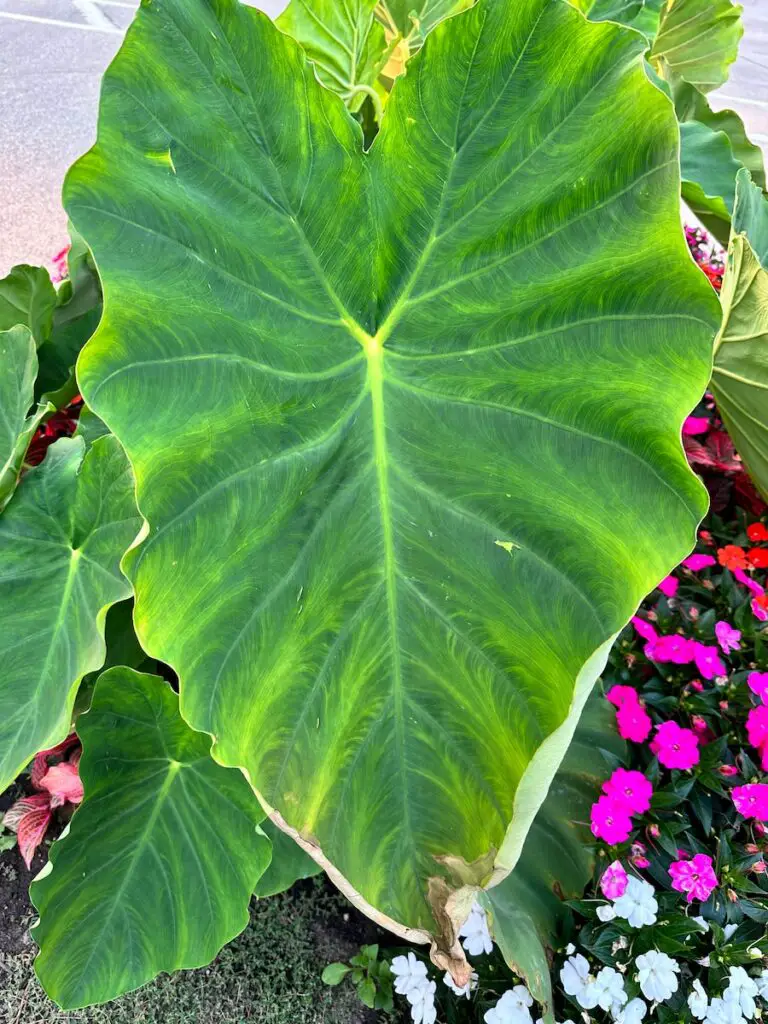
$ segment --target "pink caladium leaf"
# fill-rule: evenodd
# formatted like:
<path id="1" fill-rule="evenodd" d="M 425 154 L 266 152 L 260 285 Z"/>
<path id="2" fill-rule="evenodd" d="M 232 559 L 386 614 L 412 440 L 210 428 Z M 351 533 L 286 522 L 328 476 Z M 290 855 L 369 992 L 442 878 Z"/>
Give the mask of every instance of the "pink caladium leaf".
<path id="1" fill-rule="evenodd" d="M 39 751 L 36 755 L 33 762 L 31 772 L 31 782 L 33 787 L 39 791 L 41 788 L 41 781 L 49 769 L 49 763 L 52 758 L 63 755 L 75 745 L 79 742 L 76 733 L 72 732 L 67 738 L 51 748 Z"/>
<path id="2" fill-rule="evenodd" d="M 50 808 L 61 806 L 65 803 L 79 804 L 83 798 L 83 786 L 79 777 L 77 765 L 70 762 L 62 762 L 51 767 L 41 780 L 40 787 L 50 794 Z"/>
<path id="3" fill-rule="evenodd" d="M 19 849 L 26 866 L 30 868 L 35 852 L 45 835 L 52 816 L 49 794 L 41 793 L 19 799 L 6 813 L 3 819 L 3 825 L 16 833 Z"/>

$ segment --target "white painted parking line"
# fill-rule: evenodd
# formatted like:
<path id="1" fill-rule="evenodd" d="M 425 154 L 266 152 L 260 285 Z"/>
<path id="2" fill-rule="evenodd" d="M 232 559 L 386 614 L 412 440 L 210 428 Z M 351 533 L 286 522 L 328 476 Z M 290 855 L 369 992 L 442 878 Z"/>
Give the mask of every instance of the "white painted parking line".
<path id="1" fill-rule="evenodd" d="M 117 28 L 113 21 L 90 0 L 71 0 L 72 5 L 82 16 L 86 23 L 94 28 L 109 32 Z"/>
<path id="2" fill-rule="evenodd" d="M 79 30 L 92 31 L 113 34 L 123 34 L 121 29 L 114 26 L 109 28 L 105 27 L 99 27 L 91 24 L 72 22 L 39 16 L 28 15 L 12 12 L 0 11 L 0 18 L 42 24 L 52 26 Z"/>

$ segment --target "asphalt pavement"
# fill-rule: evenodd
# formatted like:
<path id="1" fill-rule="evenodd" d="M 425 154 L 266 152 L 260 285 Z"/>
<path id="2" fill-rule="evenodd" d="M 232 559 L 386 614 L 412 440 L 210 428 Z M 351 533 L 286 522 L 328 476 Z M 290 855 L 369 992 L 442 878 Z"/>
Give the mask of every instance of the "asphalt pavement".
<path id="1" fill-rule="evenodd" d="M 50 264 L 51 258 L 67 241 L 66 220 L 60 201 L 61 184 L 68 166 L 94 142 L 100 76 L 117 50 L 138 3 L 127 0 L 0 0 L 0 263 L 0 277 L 16 262 Z M 746 31 L 739 58 L 727 86 L 713 97 L 714 107 L 734 107 L 742 116 L 752 137 L 768 153 L 768 0 L 743 0 Z M 274 15 L 284 7 L 287 0 L 262 0 L 256 5 Z"/>

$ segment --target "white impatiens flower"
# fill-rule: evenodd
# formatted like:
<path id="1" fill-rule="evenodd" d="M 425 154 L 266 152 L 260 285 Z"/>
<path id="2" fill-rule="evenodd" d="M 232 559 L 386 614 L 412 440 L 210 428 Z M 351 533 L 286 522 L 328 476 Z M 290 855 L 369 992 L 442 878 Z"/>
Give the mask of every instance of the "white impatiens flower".
<path id="1" fill-rule="evenodd" d="M 692 990 L 687 1001 L 692 1016 L 698 1020 L 702 1020 L 706 1017 L 708 1009 L 708 999 L 705 991 L 698 979 L 693 981 Z"/>
<path id="2" fill-rule="evenodd" d="M 723 931 L 725 940 L 728 941 L 733 935 L 739 927 L 737 923 L 732 923 L 724 926 Z"/>
<path id="3" fill-rule="evenodd" d="M 460 987 L 455 984 L 450 973 L 446 971 L 443 980 L 445 985 L 449 987 L 454 994 L 458 997 L 462 997 L 471 998 L 471 992 L 477 988 L 478 980 L 478 972 L 472 971 L 470 980 L 465 986 Z"/>
<path id="4" fill-rule="evenodd" d="M 728 1002 L 734 1002 L 738 1004 L 742 1016 L 750 1019 L 754 1017 L 756 1008 L 755 998 L 758 994 L 758 987 L 753 978 L 749 976 L 743 967 L 731 967 L 729 971 L 729 984 L 723 994 L 723 999 Z"/>
<path id="5" fill-rule="evenodd" d="M 436 989 L 436 983 L 431 981 L 408 991 L 407 998 L 411 1006 L 411 1015 L 413 1024 L 435 1024 L 437 1015 L 434 1000 Z"/>
<path id="6" fill-rule="evenodd" d="M 459 934 L 464 940 L 462 944 L 465 950 L 472 956 L 478 956 L 484 953 L 491 953 L 493 945 L 488 927 L 486 913 L 479 903 L 475 902 L 467 919 L 460 929 Z"/>
<path id="7" fill-rule="evenodd" d="M 612 1008 L 612 1015 L 617 1024 L 640 1024 L 646 1015 L 647 1011 L 647 1005 L 641 998 L 633 998 L 624 1006 L 619 1008 L 616 1013 Z"/>
<path id="8" fill-rule="evenodd" d="M 764 969 L 759 977 L 758 976 L 755 980 L 760 998 L 764 1000 L 768 1000 L 768 969 Z"/>
<path id="9" fill-rule="evenodd" d="M 560 971 L 560 979 L 566 994 L 578 998 L 582 994 L 591 980 L 589 963 L 583 955 L 578 954 L 568 958 Z"/>
<path id="10" fill-rule="evenodd" d="M 391 962 L 391 972 L 395 976 L 394 991 L 399 994 L 407 996 L 409 991 L 418 989 L 427 984 L 428 980 L 427 966 L 415 956 L 413 952 L 409 952 L 406 956 L 401 955 L 393 958 Z"/>
<path id="11" fill-rule="evenodd" d="M 565 952 L 567 956 L 572 955 L 575 951 L 576 947 L 573 943 L 569 943 L 566 947 Z"/>
<path id="12" fill-rule="evenodd" d="M 603 904 L 597 908 L 596 913 L 599 920 L 604 923 L 608 922 L 614 919 L 617 915 L 616 911 L 611 904 Z"/>
<path id="13" fill-rule="evenodd" d="M 484 1014 L 484 1021 L 488 1024 L 532 1024 L 532 1019 L 529 1008 L 534 1004 L 532 998 L 525 985 L 518 985 L 509 991 L 505 992 L 493 1008 Z"/>
<path id="14" fill-rule="evenodd" d="M 737 1002 L 715 997 L 710 1002 L 705 1018 L 706 1024 L 747 1024 L 741 1014 L 740 1008 Z"/>
<path id="15" fill-rule="evenodd" d="M 588 984 L 582 994 L 576 997 L 580 1005 L 585 1009 L 593 1009 L 598 1006 L 605 1010 L 609 1010 L 614 1007 L 618 1009 L 626 1003 L 628 998 L 624 990 L 624 982 L 620 973 L 611 967 L 604 967 L 599 972 L 594 980 Z"/>
<path id="16" fill-rule="evenodd" d="M 701 916 L 696 916 L 691 918 L 691 920 L 697 923 L 701 929 L 705 932 L 709 932 L 709 923 Z"/>
<path id="17" fill-rule="evenodd" d="M 624 894 L 616 899 L 613 904 L 616 915 L 627 920 L 631 927 L 636 928 L 654 924 L 657 918 L 658 904 L 655 898 L 655 890 L 651 884 L 634 876 L 629 876 Z"/>
<path id="18" fill-rule="evenodd" d="M 677 991 L 679 967 L 676 961 L 664 953 L 655 950 L 651 950 L 637 957 L 638 979 L 642 993 L 648 1000 L 661 1002 L 667 1000 Z"/>

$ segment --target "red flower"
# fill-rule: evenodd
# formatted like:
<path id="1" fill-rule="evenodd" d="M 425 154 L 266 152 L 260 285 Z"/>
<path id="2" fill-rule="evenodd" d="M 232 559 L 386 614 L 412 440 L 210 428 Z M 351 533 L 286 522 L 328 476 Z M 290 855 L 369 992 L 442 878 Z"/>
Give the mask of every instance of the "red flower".
<path id="1" fill-rule="evenodd" d="M 750 541 L 754 543 L 762 542 L 768 540 L 768 530 L 762 522 L 757 522 L 747 526 L 747 535 Z"/>
<path id="2" fill-rule="evenodd" d="M 719 548 L 717 554 L 719 564 L 731 570 L 738 569 L 746 570 L 747 566 L 746 554 L 743 549 L 736 545 L 726 545 L 725 547 Z"/>
<path id="3" fill-rule="evenodd" d="M 752 567 L 757 568 L 768 568 L 768 549 L 760 548 L 751 548 L 747 553 L 747 559 Z"/>

